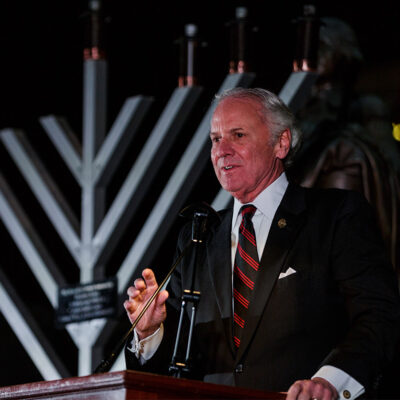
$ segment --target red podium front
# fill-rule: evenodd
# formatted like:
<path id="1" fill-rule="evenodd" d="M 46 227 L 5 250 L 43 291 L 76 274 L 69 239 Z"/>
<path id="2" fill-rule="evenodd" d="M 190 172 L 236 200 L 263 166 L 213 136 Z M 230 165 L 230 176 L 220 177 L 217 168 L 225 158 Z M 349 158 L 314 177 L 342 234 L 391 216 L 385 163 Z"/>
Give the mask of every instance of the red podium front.
<path id="1" fill-rule="evenodd" d="M 82 377 L 78 377 L 24 384 L 0 388 L 0 399 L 52 399 L 77 400 L 81 399 L 90 400 L 116 400 L 151 399 L 273 399 L 280 400 L 285 398 L 286 394 L 255 390 L 207 383 L 180 378 L 176 378 L 127 370 L 125 371 L 97 374 Z"/>

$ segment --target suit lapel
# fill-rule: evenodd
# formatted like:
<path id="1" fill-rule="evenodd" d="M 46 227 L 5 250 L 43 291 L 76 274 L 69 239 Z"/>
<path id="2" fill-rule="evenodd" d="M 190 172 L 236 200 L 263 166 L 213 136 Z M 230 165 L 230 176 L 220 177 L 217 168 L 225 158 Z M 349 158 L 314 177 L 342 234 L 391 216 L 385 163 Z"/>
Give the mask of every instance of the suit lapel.
<path id="1" fill-rule="evenodd" d="M 221 317 L 223 321 L 227 340 L 231 348 L 233 354 L 234 352 L 232 333 L 233 320 L 232 315 L 232 277 L 231 254 L 231 234 L 232 208 L 223 216 L 221 223 L 216 228 L 211 237 L 207 245 L 207 254 L 210 277 Z"/>
<path id="2" fill-rule="evenodd" d="M 252 338 L 259 323 L 276 281 L 283 266 L 288 253 L 294 242 L 297 234 L 304 221 L 305 213 L 303 212 L 305 208 L 304 189 L 294 185 L 289 184 L 288 188 L 274 217 L 261 260 L 255 287 L 256 296 L 251 303 L 249 310 L 249 314 L 246 318 L 246 324 L 241 340 L 241 344 L 236 357 L 238 360 L 242 357 Z"/>

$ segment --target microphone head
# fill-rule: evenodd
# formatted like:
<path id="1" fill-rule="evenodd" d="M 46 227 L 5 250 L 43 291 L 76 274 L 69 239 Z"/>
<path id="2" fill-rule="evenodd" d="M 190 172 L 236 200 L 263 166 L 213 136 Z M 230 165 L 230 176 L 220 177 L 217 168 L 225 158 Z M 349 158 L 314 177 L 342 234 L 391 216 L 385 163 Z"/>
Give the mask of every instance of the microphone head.
<path id="1" fill-rule="evenodd" d="M 186 218 L 193 218 L 196 213 L 200 213 L 205 214 L 212 219 L 216 219 L 217 221 L 221 221 L 219 214 L 207 203 L 203 201 L 201 202 L 194 203 L 190 205 L 189 205 L 184 208 L 179 212 L 179 216 Z"/>
<path id="2" fill-rule="evenodd" d="M 210 205 L 205 202 L 200 202 L 198 203 L 192 204 L 182 209 L 179 215 L 183 217 L 192 219 L 192 241 L 197 242 L 202 242 L 205 234 L 207 231 L 211 223 L 215 221 L 220 222 L 220 216 Z"/>

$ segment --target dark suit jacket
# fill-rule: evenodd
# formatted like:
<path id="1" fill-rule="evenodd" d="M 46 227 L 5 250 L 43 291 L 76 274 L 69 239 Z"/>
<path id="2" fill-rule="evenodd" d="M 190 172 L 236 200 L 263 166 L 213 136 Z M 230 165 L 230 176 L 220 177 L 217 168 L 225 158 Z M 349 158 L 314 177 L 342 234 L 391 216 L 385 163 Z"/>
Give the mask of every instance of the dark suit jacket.
<path id="1" fill-rule="evenodd" d="M 194 331 L 192 350 L 192 377 L 210 382 L 284 392 L 296 379 L 308 379 L 323 365 L 328 364 L 342 369 L 368 388 L 393 354 L 399 326 L 399 299 L 396 280 L 389 262 L 385 257 L 381 238 L 378 234 L 369 204 L 358 193 L 335 189 L 329 190 L 307 189 L 290 184 L 275 215 L 262 257 L 255 288 L 256 298 L 251 305 L 245 331 L 239 350 L 235 351 L 232 338 L 232 294 L 231 229 L 232 209 L 221 212 L 221 221 L 212 224 L 206 242 L 197 249 L 197 269 L 193 264 L 193 252 L 184 258 L 170 282 L 170 305 L 166 322 L 166 336 L 156 354 L 143 368 L 148 371 L 167 373 L 176 332 L 175 310 L 179 309 L 182 289 L 190 289 L 194 274 L 194 288 L 201 292 Z M 191 238 L 191 225 L 182 228 L 178 243 L 178 252 L 183 250 Z M 137 359 L 127 350 L 126 355 L 127 368 L 138 369 Z M 279 280 L 279 275 L 291 268 L 297 272 Z"/>

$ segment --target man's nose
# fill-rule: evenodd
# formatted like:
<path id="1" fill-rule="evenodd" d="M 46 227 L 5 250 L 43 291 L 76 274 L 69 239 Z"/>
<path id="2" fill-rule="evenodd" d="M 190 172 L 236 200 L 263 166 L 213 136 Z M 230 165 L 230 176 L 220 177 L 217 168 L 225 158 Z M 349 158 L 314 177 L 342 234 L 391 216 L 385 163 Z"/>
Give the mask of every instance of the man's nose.
<path id="1" fill-rule="evenodd" d="M 224 139 L 220 139 L 220 142 L 219 142 L 217 147 L 216 154 L 219 157 L 224 157 L 228 155 L 232 155 L 233 153 L 233 148 L 231 144 L 228 140 Z"/>

